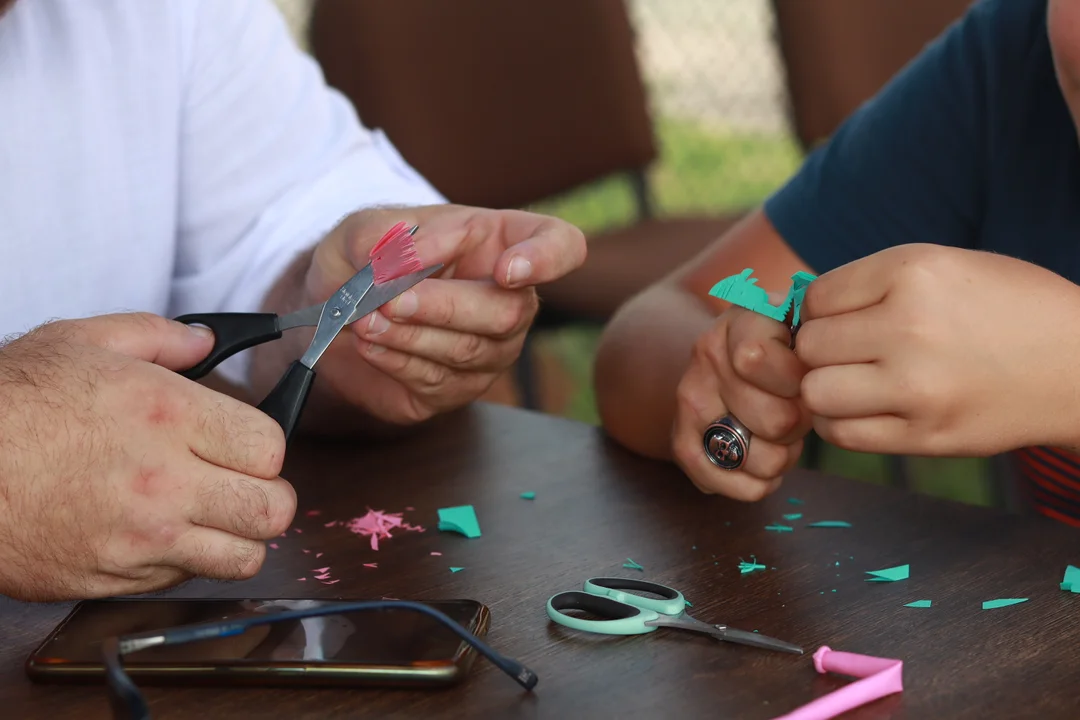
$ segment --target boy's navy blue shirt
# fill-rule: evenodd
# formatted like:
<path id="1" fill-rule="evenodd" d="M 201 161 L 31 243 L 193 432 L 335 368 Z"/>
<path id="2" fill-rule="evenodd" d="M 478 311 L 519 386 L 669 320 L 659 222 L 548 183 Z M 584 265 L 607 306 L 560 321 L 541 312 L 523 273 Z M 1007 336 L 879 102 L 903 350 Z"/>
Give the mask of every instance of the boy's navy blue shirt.
<path id="1" fill-rule="evenodd" d="M 875 97 L 853 114 L 827 143 L 813 152 L 797 175 L 765 203 L 765 214 L 792 249 L 817 273 L 821 273 L 894 245 L 922 242 L 993 251 L 1035 263 L 1080 284 L 1080 146 L 1076 129 L 1057 82 L 1046 26 L 1047 0 L 983 0 L 911 62 Z M 1036 506 L 1046 514 L 1080 525 L 1080 457 L 1057 450 L 1036 448 L 1019 454 Z"/>

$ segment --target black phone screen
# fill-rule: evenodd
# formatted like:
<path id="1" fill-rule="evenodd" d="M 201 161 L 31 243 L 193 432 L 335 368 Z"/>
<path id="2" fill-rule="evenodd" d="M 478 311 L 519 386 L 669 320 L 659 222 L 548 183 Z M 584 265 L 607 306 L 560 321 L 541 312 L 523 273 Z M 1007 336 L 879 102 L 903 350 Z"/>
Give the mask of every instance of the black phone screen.
<path id="1" fill-rule="evenodd" d="M 135 672 L 139 667 L 185 664 L 251 663 L 269 665 L 281 663 L 394 666 L 455 662 L 467 647 L 457 635 L 434 619 L 417 611 L 391 610 L 354 612 L 278 622 L 252 628 L 237 636 L 145 649 L 125 658 L 124 666 Z M 334 601 L 295 599 L 122 599 L 81 602 L 30 659 L 41 671 L 51 666 L 98 666 L 101 662 L 101 642 L 106 637 L 168 628 L 186 624 L 220 620 L 242 614 L 306 609 L 338 604 Z M 456 600 L 425 603 L 445 614 L 473 633 L 478 631 L 485 608 L 474 600 Z"/>

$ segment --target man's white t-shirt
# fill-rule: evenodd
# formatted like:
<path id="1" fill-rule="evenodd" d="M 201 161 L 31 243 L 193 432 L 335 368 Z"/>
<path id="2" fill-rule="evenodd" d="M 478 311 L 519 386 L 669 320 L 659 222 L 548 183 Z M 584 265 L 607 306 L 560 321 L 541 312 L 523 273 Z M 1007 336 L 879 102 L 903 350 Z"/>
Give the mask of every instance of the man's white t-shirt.
<path id="1" fill-rule="evenodd" d="M 311 247 L 347 213 L 372 205 L 440 203 L 445 199 L 405 163 L 383 134 L 362 128 L 349 101 L 326 86 L 318 66 L 295 45 L 279 12 L 268 0 L 18 0 L 0 24 L 0 334 L 20 333 L 48 320 L 136 310 L 171 316 L 192 312 L 257 311 L 267 291 L 297 254 Z M 244 381 L 246 352 L 221 368 L 232 381 Z"/>

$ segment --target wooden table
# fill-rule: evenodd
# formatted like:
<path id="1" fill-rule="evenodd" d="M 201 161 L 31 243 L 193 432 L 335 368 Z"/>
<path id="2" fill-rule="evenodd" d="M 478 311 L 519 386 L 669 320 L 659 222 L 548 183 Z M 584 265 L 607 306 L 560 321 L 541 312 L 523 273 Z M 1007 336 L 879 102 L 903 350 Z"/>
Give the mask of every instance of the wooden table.
<path id="1" fill-rule="evenodd" d="M 904 660 L 905 691 L 852 714 L 849 718 L 1060 718 L 1080 716 L 1075 680 L 1080 674 L 1080 596 L 1058 590 L 1065 564 L 1080 562 L 1080 534 L 1044 520 L 1018 518 L 812 473 L 794 472 L 776 497 L 750 506 L 699 494 L 674 468 L 634 458 L 615 447 L 596 430 L 571 422 L 489 405 L 437 421 L 420 436 L 381 447 L 298 444 L 284 473 L 298 485 L 301 500 L 296 525 L 257 578 L 241 584 L 192 583 L 174 592 L 178 596 L 476 598 L 492 608 L 491 645 L 531 666 L 542 678 L 531 696 L 481 659 L 466 683 L 449 690 L 428 691 L 147 688 L 156 718 L 612 717 L 771 718 L 844 684 L 844 679 L 816 676 L 810 658 L 766 652 L 672 631 L 622 639 L 573 633 L 549 622 L 543 610 L 547 597 L 600 573 L 642 577 L 684 589 L 698 617 L 791 640 L 812 651 L 820 646 Z M 1 601 L 0 611 L 0 716 L 15 718 L 108 718 L 103 688 L 32 685 L 23 675 L 22 661 L 69 608 Z M 322 522 L 361 515 L 369 508 L 398 511 L 414 506 L 406 515 L 429 531 L 396 535 L 374 552 L 362 538 Z M 435 531 L 437 507 L 473 503 L 484 532 L 478 540 Z M 320 551 L 341 582 L 332 586 L 296 581 L 316 566 L 304 548 Z M 864 571 L 911 564 L 911 579 L 893 583 L 866 583 Z M 794 511 L 804 514 L 791 533 L 766 532 L 765 526 Z M 1028 596 L 1022 605 L 983 612 L 982 600 Z M 737 563 L 755 555 L 769 570 L 740 576 Z M 851 529 L 808 529 L 804 523 L 819 520 L 849 520 Z M 645 567 L 641 574 L 620 567 L 629 556 Z M 902 607 L 920 598 L 934 601 L 930 610 Z M 537 493 L 533 502 L 518 498 L 528 489 Z"/>

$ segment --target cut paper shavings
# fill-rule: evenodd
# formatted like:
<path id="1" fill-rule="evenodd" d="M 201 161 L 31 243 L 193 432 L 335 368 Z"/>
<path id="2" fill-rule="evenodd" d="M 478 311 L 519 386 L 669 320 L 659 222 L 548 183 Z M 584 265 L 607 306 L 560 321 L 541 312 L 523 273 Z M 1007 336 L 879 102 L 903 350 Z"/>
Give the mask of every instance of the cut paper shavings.
<path id="1" fill-rule="evenodd" d="M 775 524 L 771 525 L 765 526 L 765 530 L 769 531 L 778 532 L 793 532 L 794 528 L 784 525 Z"/>
<path id="2" fill-rule="evenodd" d="M 429 554 L 432 556 L 440 556 L 443 554 L 442 553 L 437 551 L 433 551 Z"/>
<path id="3" fill-rule="evenodd" d="M 276 543 L 270 543 L 269 546 L 270 548 L 275 550 L 278 549 L 279 549 L 279 545 Z"/>
<path id="4" fill-rule="evenodd" d="M 379 550 L 379 540 L 392 537 L 390 530 L 399 529 L 405 531 L 424 532 L 423 528 L 419 526 L 414 526 L 404 521 L 401 513 L 390 513 L 369 509 L 364 516 L 352 519 L 346 525 L 351 532 L 363 536 L 370 537 L 372 550 Z"/>
<path id="5" fill-rule="evenodd" d="M 340 582 L 340 579 L 336 579 L 334 580 L 324 581 L 323 584 L 326 585 L 332 585 L 337 583 Z"/>
<path id="6" fill-rule="evenodd" d="M 437 527 L 441 531 L 448 531 L 457 532 L 469 538 L 476 538 L 482 535 L 474 508 L 470 505 L 453 507 L 438 509 L 439 522 Z"/>
<path id="7" fill-rule="evenodd" d="M 644 567 L 628 557 L 626 562 L 622 564 L 623 568 L 636 570 L 640 571 L 644 571 Z"/>
<path id="8" fill-rule="evenodd" d="M 327 580 L 331 577 L 329 573 L 324 573 L 326 574 L 317 575 L 316 574 L 315 579 L 320 580 Z"/>
<path id="9" fill-rule="evenodd" d="M 531 491 L 521 493 L 520 498 L 527 500 L 532 500 L 536 498 L 536 493 Z"/>
<path id="10" fill-rule="evenodd" d="M 324 527 L 328 528 L 333 527 L 338 524 L 337 521 L 330 521 L 326 523 L 325 522 Z"/>
<path id="11" fill-rule="evenodd" d="M 302 577 L 298 578 L 298 581 L 305 581 L 308 579 L 305 577 Z"/>
<path id="12" fill-rule="evenodd" d="M 310 554 L 311 551 L 308 549 L 302 549 L 302 552 L 305 554 Z"/>
<path id="13" fill-rule="evenodd" d="M 313 570 L 312 572 L 315 573 L 320 574 L 328 572 L 331 568 L 328 566 L 323 568 Z"/>
<path id="14" fill-rule="evenodd" d="M 902 691 L 902 661 L 834 651 L 824 645 L 813 655 L 815 670 L 821 674 L 831 672 L 861 679 L 818 699 L 774 720 L 827 720 L 886 696 Z"/>
<path id="15" fill-rule="evenodd" d="M 296 533 L 301 533 L 303 532 L 302 529 L 298 528 L 294 528 L 294 529 Z"/>
<path id="16" fill-rule="evenodd" d="M 794 497 L 789 497 L 787 500 L 788 503 L 796 505 L 800 505 L 804 504 L 804 501 Z"/>
<path id="17" fill-rule="evenodd" d="M 802 513 L 793 513 L 791 514 L 785 514 L 782 516 L 784 520 L 791 521 L 798 520 L 802 518 Z"/>
<path id="18" fill-rule="evenodd" d="M 369 255 L 375 284 L 381 284 L 413 272 L 423 271 L 423 266 L 416 251 L 413 236 L 416 230 L 415 226 L 410 227 L 405 222 L 400 222 L 389 230 L 372 248 Z"/>
<path id="19" fill-rule="evenodd" d="M 321 511 L 319 510 L 310 510 L 306 512 L 306 516 L 309 517 L 315 517 L 321 515 Z"/>
<path id="20" fill-rule="evenodd" d="M 324 553 L 322 552 L 317 552 L 315 556 L 316 559 L 320 558 Z"/>
<path id="21" fill-rule="evenodd" d="M 378 567 L 378 563 L 364 563 L 363 566 L 369 568 L 376 568 Z"/>
<path id="22" fill-rule="evenodd" d="M 917 608 L 928 608 L 932 606 L 932 600 L 919 600 L 909 603 L 905 604 L 904 607 Z"/>
<path id="23" fill-rule="evenodd" d="M 908 579 L 910 574 L 910 566 L 906 564 L 899 566 L 880 570 L 870 571 L 866 572 L 874 577 L 865 579 L 868 582 L 893 582 Z"/>
<path id="24" fill-rule="evenodd" d="M 806 527 L 815 528 L 849 528 L 853 526 L 850 523 L 845 521 L 819 521 L 810 524 Z"/>
<path id="25" fill-rule="evenodd" d="M 1001 608 L 1027 602 L 1029 598 L 1012 598 L 1008 599 L 996 599 L 982 602 L 982 609 L 984 610 Z"/>
<path id="26" fill-rule="evenodd" d="M 452 573 L 456 573 L 461 571 L 465 569 L 464 567 L 453 567 L 453 566 L 449 568 Z"/>
<path id="27" fill-rule="evenodd" d="M 741 574 L 748 574 L 758 570 L 766 570 L 766 565 L 757 562 L 756 557 L 752 556 L 752 562 L 740 561 L 739 566 L 738 565 Z"/>
<path id="28" fill-rule="evenodd" d="M 1080 568 L 1069 564 L 1066 569 L 1060 587 L 1062 590 L 1080 594 Z"/>

